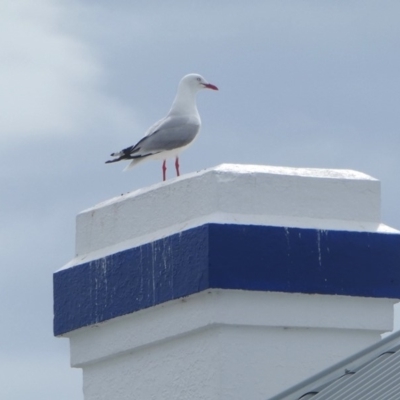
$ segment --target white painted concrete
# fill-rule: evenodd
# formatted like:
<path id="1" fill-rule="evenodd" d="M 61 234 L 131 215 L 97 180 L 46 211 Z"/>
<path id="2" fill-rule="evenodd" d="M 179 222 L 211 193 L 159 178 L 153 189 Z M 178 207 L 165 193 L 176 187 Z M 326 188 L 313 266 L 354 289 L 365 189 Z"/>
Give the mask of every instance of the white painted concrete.
<path id="1" fill-rule="evenodd" d="M 334 296 L 219 290 L 211 290 L 112 320 L 94 327 L 83 328 L 68 334 L 71 345 L 71 362 L 74 367 L 83 367 L 85 400 L 116 399 L 180 399 L 237 400 L 241 399 L 264 400 L 270 396 L 369 345 L 379 340 L 382 332 L 392 329 L 394 300 Z"/>
<path id="2" fill-rule="evenodd" d="M 126 194 L 104 202 L 79 214 L 77 218 L 76 251 L 77 257 L 64 267 L 69 267 L 86 261 L 129 248 L 184 230 L 210 222 L 234 223 L 309 228 L 380 232 L 398 232 L 380 223 L 380 181 L 362 173 L 348 170 L 302 169 L 278 167 L 224 164 L 196 173 L 190 174 Z"/>
<path id="3" fill-rule="evenodd" d="M 165 399 L 184 400 L 263 400 L 379 340 L 380 334 L 392 329 L 394 300 L 321 295 L 236 291 L 210 290 L 69 333 L 72 365 L 83 369 L 85 400 Z M 109 200 L 81 213 L 77 218 L 76 257 L 68 267 L 147 242 L 209 222 L 217 222 L 360 231 L 398 232 L 380 223 L 380 183 L 375 179 L 355 171 L 303 169 L 257 166 L 223 165 L 171 180 Z"/>

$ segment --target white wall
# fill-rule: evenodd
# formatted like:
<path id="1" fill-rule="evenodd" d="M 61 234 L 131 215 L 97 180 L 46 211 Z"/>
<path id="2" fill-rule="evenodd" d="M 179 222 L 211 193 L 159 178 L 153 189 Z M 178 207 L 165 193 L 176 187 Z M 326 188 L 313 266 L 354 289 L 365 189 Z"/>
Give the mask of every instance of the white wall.
<path id="1" fill-rule="evenodd" d="M 68 332 L 64 336 L 70 338 L 72 366 L 83 369 L 85 400 L 163 399 L 186 400 L 263 400 L 379 340 L 382 333 L 391 330 L 393 325 L 393 305 L 397 299 L 367 298 L 349 296 L 210 289 L 98 324 Z M 81 213 L 77 219 L 77 257 L 63 268 L 69 268 L 209 222 L 264 225 L 335 230 L 362 231 L 398 234 L 395 230 L 380 223 L 380 182 L 356 171 L 301 169 L 259 166 L 224 165 L 198 173 L 187 175 L 107 201 Z"/>
<path id="2" fill-rule="evenodd" d="M 357 297 L 254 292 L 222 290 L 211 290 L 112 320 L 94 327 L 84 328 L 70 333 L 72 365 L 83 368 L 85 400 L 145 398 L 155 400 L 169 398 L 179 399 L 238 400 L 244 398 L 258 400 L 266 398 L 379 340 L 381 333 L 391 329 L 393 316 L 392 309 L 393 300 L 356 298 Z"/>

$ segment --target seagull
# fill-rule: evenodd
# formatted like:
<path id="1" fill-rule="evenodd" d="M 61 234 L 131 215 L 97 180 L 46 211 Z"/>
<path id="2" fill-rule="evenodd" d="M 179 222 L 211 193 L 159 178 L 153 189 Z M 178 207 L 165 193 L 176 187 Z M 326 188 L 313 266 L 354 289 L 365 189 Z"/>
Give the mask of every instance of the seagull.
<path id="1" fill-rule="evenodd" d="M 166 160 L 169 158 L 175 158 L 176 175 L 180 177 L 179 164 L 179 154 L 193 142 L 200 130 L 201 121 L 196 104 L 196 93 L 202 89 L 206 89 L 219 90 L 216 86 L 206 81 L 201 75 L 192 73 L 183 77 L 179 83 L 177 93 L 170 110 L 167 115 L 149 128 L 145 134 L 145 136 L 134 145 L 117 152 L 110 154 L 114 159 L 105 162 L 110 163 L 126 160 L 131 160 L 129 165 L 123 170 L 128 170 L 132 168 L 142 161 L 151 159 L 156 160 L 163 160 L 162 168 L 163 174 L 163 181 L 166 181 Z"/>

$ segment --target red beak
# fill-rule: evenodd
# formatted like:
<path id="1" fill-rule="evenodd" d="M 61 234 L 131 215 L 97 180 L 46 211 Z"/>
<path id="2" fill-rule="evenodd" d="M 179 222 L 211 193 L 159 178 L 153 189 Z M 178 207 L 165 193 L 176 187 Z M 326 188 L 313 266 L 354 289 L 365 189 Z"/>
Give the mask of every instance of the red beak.
<path id="1" fill-rule="evenodd" d="M 218 90 L 218 89 L 215 85 L 207 83 L 208 84 L 203 84 L 205 88 L 208 88 L 214 90 Z"/>

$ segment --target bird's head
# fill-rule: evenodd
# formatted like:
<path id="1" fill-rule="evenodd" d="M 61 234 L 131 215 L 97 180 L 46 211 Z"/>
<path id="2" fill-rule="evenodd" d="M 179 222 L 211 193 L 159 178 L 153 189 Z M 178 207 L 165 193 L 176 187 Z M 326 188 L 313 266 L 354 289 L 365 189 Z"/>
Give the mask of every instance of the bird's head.
<path id="1" fill-rule="evenodd" d="M 207 82 L 201 75 L 192 73 L 187 75 L 183 77 L 180 83 L 180 85 L 186 86 L 187 87 L 195 91 L 197 91 L 202 89 L 206 89 L 219 90 L 216 86 L 212 84 Z"/>

